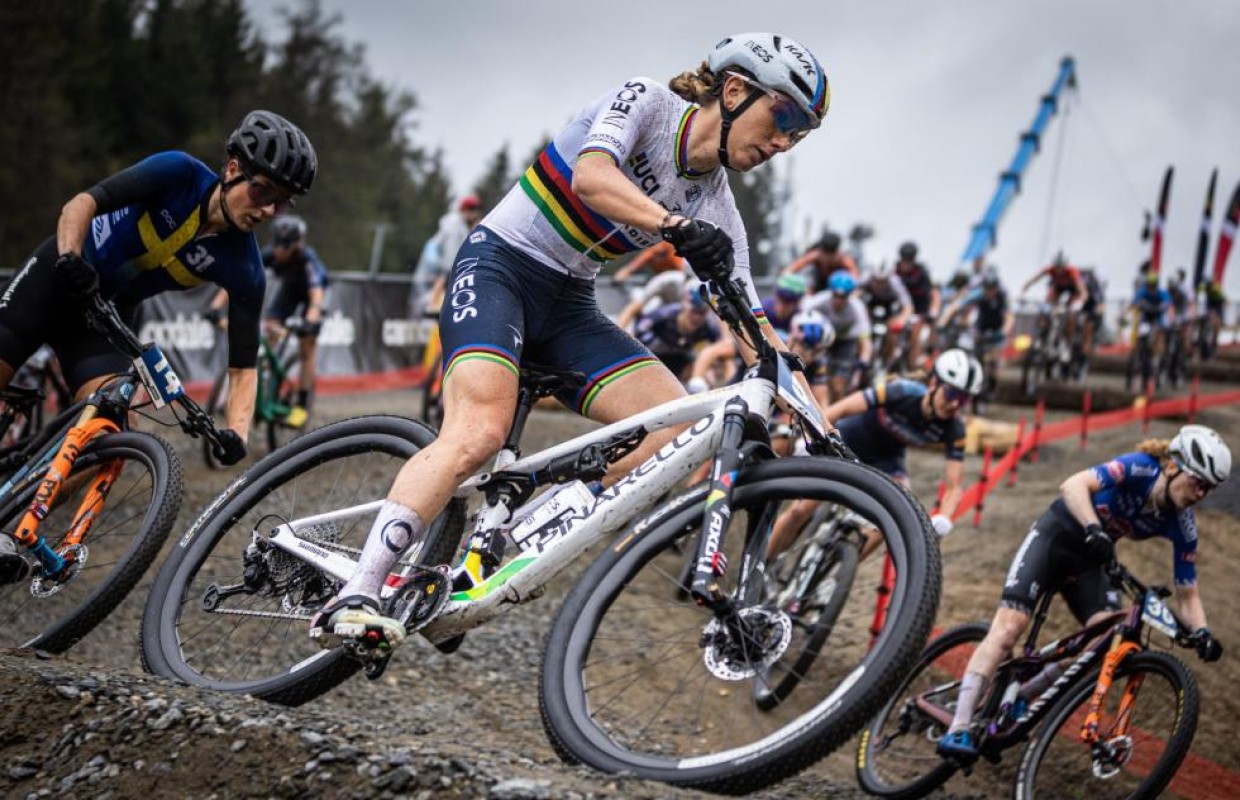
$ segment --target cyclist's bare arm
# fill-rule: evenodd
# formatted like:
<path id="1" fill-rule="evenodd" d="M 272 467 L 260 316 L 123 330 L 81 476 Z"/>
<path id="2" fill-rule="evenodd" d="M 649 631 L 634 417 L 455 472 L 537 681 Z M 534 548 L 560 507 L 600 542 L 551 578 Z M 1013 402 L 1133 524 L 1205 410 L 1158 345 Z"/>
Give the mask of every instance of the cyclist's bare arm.
<path id="1" fill-rule="evenodd" d="M 257 368 L 229 368 L 229 388 L 227 402 L 227 426 L 239 435 L 243 442 L 247 442 L 254 412 L 257 393 Z"/>
<path id="2" fill-rule="evenodd" d="M 1198 587 L 1194 585 L 1176 585 L 1175 592 L 1179 615 L 1189 629 L 1195 631 L 1208 626 Z"/>
<path id="3" fill-rule="evenodd" d="M 57 225 L 57 245 L 58 255 L 70 252 L 80 254 L 92 220 L 97 210 L 96 200 L 89 194 L 84 192 L 76 195 L 63 206 Z"/>
<path id="4" fill-rule="evenodd" d="M 833 423 L 845 418 L 858 415 L 864 413 L 868 407 L 863 391 L 855 391 L 827 407 L 826 415 Z"/>
<path id="5" fill-rule="evenodd" d="M 1063 482 L 1059 488 L 1067 509 L 1074 519 L 1083 526 L 1094 524 L 1101 524 L 1093 504 L 1092 495 L 1102 490 L 1101 484 L 1091 469 L 1086 469 L 1072 475 Z"/>
<path id="6" fill-rule="evenodd" d="M 939 514 L 953 519 L 963 493 L 964 468 L 962 460 L 946 460 L 944 474 L 944 493 L 939 505 Z"/>
<path id="7" fill-rule="evenodd" d="M 305 315 L 305 322 L 313 324 L 321 321 L 325 294 L 325 290 L 321 287 L 313 287 L 308 290 L 307 305 Z"/>
<path id="8" fill-rule="evenodd" d="M 671 215 L 660 205 L 649 197 L 620 170 L 609 155 L 598 153 L 590 153 L 582 156 L 576 161 L 571 188 L 578 197 L 597 213 L 616 223 L 632 225 L 650 232 L 657 232 L 664 220 L 670 216 L 669 223 L 684 218 L 676 214 Z"/>

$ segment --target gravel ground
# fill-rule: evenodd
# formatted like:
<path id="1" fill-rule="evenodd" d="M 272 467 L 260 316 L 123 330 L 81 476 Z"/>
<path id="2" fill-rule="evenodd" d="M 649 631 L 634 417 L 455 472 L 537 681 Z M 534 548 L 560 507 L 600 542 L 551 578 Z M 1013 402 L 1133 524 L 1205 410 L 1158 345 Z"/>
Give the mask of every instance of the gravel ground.
<path id="1" fill-rule="evenodd" d="M 0 651 L 0 789 L 6 797 L 128 797 L 175 795 L 186 797 L 694 798 L 707 795 L 564 766 L 545 739 L 538 713 L 537 686 L 541 645 L 560 599 L 586 564 L 584 560 L 555 582 L 543 598 L 470 634 L 456 655 L 443 655 L 420 640 L 404 648 L 378 682 L 356 678 L 306 707 L 288 710 L 245 697 L 203 692 L 142 674 L 137 654 L 137 624 L 152 574 L 111 617 L 67 655 L 48 658 L 25 651 Z M 981 529 L 965 525 L 944 543 L 945 589 L 939 624 L 946 626 L 991 615 L 1005 568 L 1030 522 L 1053 497 L 1058 482 L 1070 472 L 1130 448 L 1137 432 L 1121 429 L 1092 436 L 1088 453 L 1078 452 L 1075 440 L 1046 448 L 1037 465 L 1021 466 L 1019 489 L 1001 489 L 989 500 Z M 1210 499 L 1226 509 L 1203 513 L 1203 598 L 1224 643 L 1240 647 L 1240 621 L 1229 620 L 1223 588 L 1240 560 L 1240 524 L 1230 516 L 1240 502 L 1240 491 Z M 1233 770 L 1240 769 L 1228 723 L 1240 714 L 1240 703 L 1227 688 L 1239 672 L 1230 658 L 1210 667 L 1191 662 L 1205 690 L 1218 689 L 1204 715 L 1193 751 Z M 755 798 L 862 798 L 852 775 L 852 743 L 814 767 Z M 204 470 L 194 445 L 171 433 L 186 470 L 185 500 L 173 539 L 226 482 L 227 475 Z M 416 410 L 412 392 L 321 398 L 316 413 L 323 420 L 379 411 L 411 414 Z M 528 450 L 583 428 L 567 414 L 537 412 L 530 428 Z M 1004 796 L 1011 790 L 980 768 L 970 779 L 954 778 L 946 797 Z M 941 472 L 941 456 L 922 452 L 910 460 L 919 496 L 931 500 Z M 1202 421 L 1235 431 L 1240 411 L 1224 409 Z M 1147 562 L 1161 570 L 1169 559 L 1159 550 Z M 1152 434 L 1169 435 L 1175 425 L 1157 422 Z M 966 474 L 975 475 L 979 466 L 971 459 Z M 1213 538 L 1213 527 L 1232 535 Z"/>

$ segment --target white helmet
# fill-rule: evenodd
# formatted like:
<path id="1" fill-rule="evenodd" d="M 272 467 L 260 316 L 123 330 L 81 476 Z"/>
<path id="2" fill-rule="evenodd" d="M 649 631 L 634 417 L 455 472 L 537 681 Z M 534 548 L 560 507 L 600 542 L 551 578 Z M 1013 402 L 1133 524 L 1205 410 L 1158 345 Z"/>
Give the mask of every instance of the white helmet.
<path id="1" fill-rule="evenodd" d="M 1230 473 L 1232 460 L 1230 450 L 1218 433 L 1208 427 L 1193 424 L 1184 426 L 1171 441 L 1169 451 L 1183 470 L 1216 487 L 1226 481 Z"/>
<path id="2" fill-rule="evenodd" d="M 765 87 L 783 92 L 795 101 L 811 120 L 811 127 L 818 128 L 827 111 L 830 98 L 829 84 L 824 69 L 811 52 L 792 39 L 775 34 L 755 32 L 738 34 L 724 39 L 713 48 L 708 57 L 708 66 L 717 76 L 730 67 L 743 69 Z"/>
<path id="3" fill-rule="evenodd" d="M 976 358 L 960 348 L 952 348 L 939 355 L 934 364 L 934 373 L 940 382 L 975 396 L 982 391 L 985 381 L 983 368 Z"/>
<path id="4" fill-rule="evenodd" d="M 793 316 L 790 324 L 791 332 L 799 335 L 801 341 L 810 348 L 829 348 L 835 340 L 835 330 L 831 322 L 819 312 L 814 310 L 800 311 Z"/>

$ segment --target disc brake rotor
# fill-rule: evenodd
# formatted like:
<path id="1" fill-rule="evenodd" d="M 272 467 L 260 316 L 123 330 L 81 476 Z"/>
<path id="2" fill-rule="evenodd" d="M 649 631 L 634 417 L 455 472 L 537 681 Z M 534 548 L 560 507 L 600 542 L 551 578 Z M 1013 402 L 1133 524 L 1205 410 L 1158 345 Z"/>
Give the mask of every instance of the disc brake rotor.
<path id="1" fill-rule="evenodd" d="M 703 630 L 704 660 L 707 669 L 717 678 L 730 681 L 739 681 L 749 679 L 778 660 L 786 651 L 791 640 L 793 625 L 788 615 L 781 610 L 760 606 L 752 606 L 739 610 L 739 616 L 750 633 L 748 641 L 737 643 L 724 624 L 717 619 L 712 619 Z"/>

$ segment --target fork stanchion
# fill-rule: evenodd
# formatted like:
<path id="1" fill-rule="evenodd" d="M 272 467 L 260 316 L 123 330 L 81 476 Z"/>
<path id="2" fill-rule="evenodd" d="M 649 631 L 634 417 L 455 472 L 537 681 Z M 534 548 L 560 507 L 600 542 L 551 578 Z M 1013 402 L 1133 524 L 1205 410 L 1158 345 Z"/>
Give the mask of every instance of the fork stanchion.
<path id="1" fill-rule="evenodd" d="M 1039 396 L 1035 405 L 1035 412 L 1033 428 L 1032 441 L 1029 451 L 1030 463 L 1037 463 L 1039 454 L 1039 450 L 1042 426 L 1045 409 L 1045 401 L 1043 397 Z"/>
<path id="2" fill-rule="evenodd" d="M 1188 424 L 1193 424 L 1198 410 L 1200 383 L 1200 371 L 1194 373 L 1191 384 L 1187 420 Z"/>
<path id="3" fill-rule="evenodd" d="M 1015 485 L 1017 479 L 1018 467 L 1020 460 L 1024 455 L 1025 443 L 1025 436 L 1026 418 L 1023 413 L 1018 420 L 1016 442 L 1014 446 L 1017 451 L 1016 455 L 1012 460 L 1010 471 L 1009 470 L 1007 485 L 1010 487 Z"/>
<path id="4" fill-rule="evenodd" d="M 983 510 L 986 495 L 989 489 L 990 472 L 993 454 L 993 447 L 988 445 L 985 449 L 984 453 L 983 466 L 979 482 L 979 486 L 978 499 L 975 507 L 973 519 L 973 528 L 979 527 Z"/>
<path id="5" fill-rule="evenodd" d="M 1092 390 L 1085 390 L 1083 399 L 1079 448 L 1082 450 L 1086 449 L 1088 440 L 1088 431 L 1089 421 L 1092 403 Z"/>

